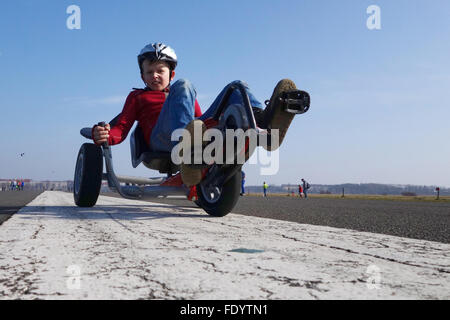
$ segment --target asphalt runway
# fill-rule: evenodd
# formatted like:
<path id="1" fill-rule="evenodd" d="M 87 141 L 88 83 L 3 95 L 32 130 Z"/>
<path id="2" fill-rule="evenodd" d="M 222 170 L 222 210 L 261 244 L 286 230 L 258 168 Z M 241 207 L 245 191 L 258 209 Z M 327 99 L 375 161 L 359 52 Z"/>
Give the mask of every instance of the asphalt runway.
<path id="1" fill-rule="evenodd" d="M 287 197 L 275 196 L 265 199 L 259 196 L 242 196 L 232 212 L 249 216 L 254 216 L 314 225 L 340 228 L 418 239 L 450 243 L 450 202 L 435 202 L 397 201 L 346 199 L 337 199 L 315 198 L 302 199 L 297 197 Z M 151 201 L 154 202 L 172 204 L 185 207 L 196 207 L 195 203 L 182 199 L 158 198 Z M 119 196 L 113 193 L 104 195 Z"/>
<path id="2" fill-rule="evenodd" d="M 6 191 L 0 192 L 0 225 L 5 221 L 11 217 L 11 215 L 15 213 L 38 196 L 43 191 L 29 191 L 25 190 L 23 191 Z"/>
<path id="3" fill-rule="evenodd" d="M 305 199 L 286 197 L 269 197 L 268 200 L 257 196 L 245 196 L 240 198 L 232 213 L 294 222 L 298 223 L 334 227 L 418 239 L 450 243 L 450 203 L 436 202 L 390 201 L 376 200 L 339 199 L 309 198 Z M 0 224 L 40 194 L 40 191 L 9 191 L 0 193 Z M 171 204 L 181 207 L 197 207 L 194 203 L 181 199 L 156 198 L 151 202 Z M 116 194 L 104 194 L 110 196 L 121 197 Z"/>
<path id="4" fill-rule="evenodd" d="M 448 300 L 450 296 L 450 245 L 445 243 L 285 221 L 232 213 L 222 218 L 208 216 L 202 209 L 100 196 L 94 208 L 76 208 L 72 193 L 57 191 L 45 191 L 0 226 L 1 257 L 0 262 L 0 299 L 43 300 L 63 299 L 92 300 L 135 300 L 139 299 L 178 300 L 331 300 L 339 299 L 388 300 Z M 259 198 L 261 205 L 270 201 Z M 174 314 L 171 319 L 181 317 Z"/>

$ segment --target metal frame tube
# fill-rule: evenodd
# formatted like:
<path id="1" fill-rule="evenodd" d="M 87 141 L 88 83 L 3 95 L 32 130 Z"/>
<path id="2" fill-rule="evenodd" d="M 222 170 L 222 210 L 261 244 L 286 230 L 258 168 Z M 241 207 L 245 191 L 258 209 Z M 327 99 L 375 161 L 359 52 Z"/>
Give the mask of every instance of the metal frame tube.
<path id="1" fill-rule="evenodd" d="M 250 102 L 248 95 L 244 87 L 241 83 L 236 83 L 229 86 L 227 90 L 223 96 L 215 113 L 212 119 L 218 120 L 224 109 L 231 95 L 234 90 L 239 90 L 243 99 L 245 111 L 249 120 L 249 124 L 250 128 L 255 129 L 257 128 L 256 123 Z"/>
<path id="2" fill-rule="evenodd" d="M 178 195 L 182 195 L 187 196 L 189 189 L 184 186 L 177 187 L 171 186 L 120 186 L 120 181 L 129 183 L 138 182 L 140 182 L 135 184 L 158 184 L 164 180 L 160 181 L 142 178 L 124 177 L 116 176 L 113 169 L 112 156 L 110 146 L 106 145 L 102 145 L 103 152 L 105 160 L 106 172 L 106 177 L 109 186 L 112 190 L 118 192 L 123 197 L 129 199 L 137 199 L 154 198 L 159 196 Z"/>
<path id="3" fill-rule="evenodd" d="M 143 178 L 139 177 L 127 176 L 116 175 L 117 180 L 121 183 L 126 183 L 140 185 L 158 185 L 164 182 L 165 178 Z M 103 173 L 103 180 L 108 180 L 108 175 L 107 173 Z"/>

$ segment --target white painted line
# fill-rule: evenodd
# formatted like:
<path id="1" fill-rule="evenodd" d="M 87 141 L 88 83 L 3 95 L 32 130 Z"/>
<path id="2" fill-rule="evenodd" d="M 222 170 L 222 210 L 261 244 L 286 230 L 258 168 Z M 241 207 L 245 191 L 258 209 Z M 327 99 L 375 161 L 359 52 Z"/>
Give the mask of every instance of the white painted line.
<path id="1" fill-rule="evenodd" d="M 72 194 L 46 191 L 0 226 L 0 299 L 154 299 L 427 299 L 450 299 L 450 245 L 441 243 L 317 226 L 231 214 L 221 218 L 210 217 L 201 210 L 101 196 L 94 208 L 75 208 Z M 254 253 L 244 253 L 247 249 L 258 250 Z"/>

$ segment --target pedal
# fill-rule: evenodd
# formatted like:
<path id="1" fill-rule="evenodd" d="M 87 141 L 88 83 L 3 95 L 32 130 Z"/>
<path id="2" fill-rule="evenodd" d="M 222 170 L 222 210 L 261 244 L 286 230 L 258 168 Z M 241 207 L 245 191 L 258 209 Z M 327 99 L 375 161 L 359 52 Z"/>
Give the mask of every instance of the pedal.
<path id="1" fill-rule="evenodd" d="M 310 96 L 307 92 L 299 90 L 294 90 L 292 91 L 283 92 L 279 98 L 284 104 L 285 111 L 290 113 L 297 114 L 301 114 L 307 112 L 310 106 Z"/>

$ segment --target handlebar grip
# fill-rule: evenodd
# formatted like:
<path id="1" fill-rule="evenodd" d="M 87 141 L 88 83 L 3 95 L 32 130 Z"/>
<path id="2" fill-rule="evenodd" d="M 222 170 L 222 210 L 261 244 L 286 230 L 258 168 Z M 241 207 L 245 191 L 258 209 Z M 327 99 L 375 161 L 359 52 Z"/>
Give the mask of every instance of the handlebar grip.
<path id="1" fill-rule="evenodd" d="M 107 124 L 103 121 L 100 122 L 99 121 L 97 125 L 103 127 L 107 126 L 105 125 Z M 109 145 L 108 142 L 104 142 L 102 145 L 103 147 L 108 148 Z"/>

